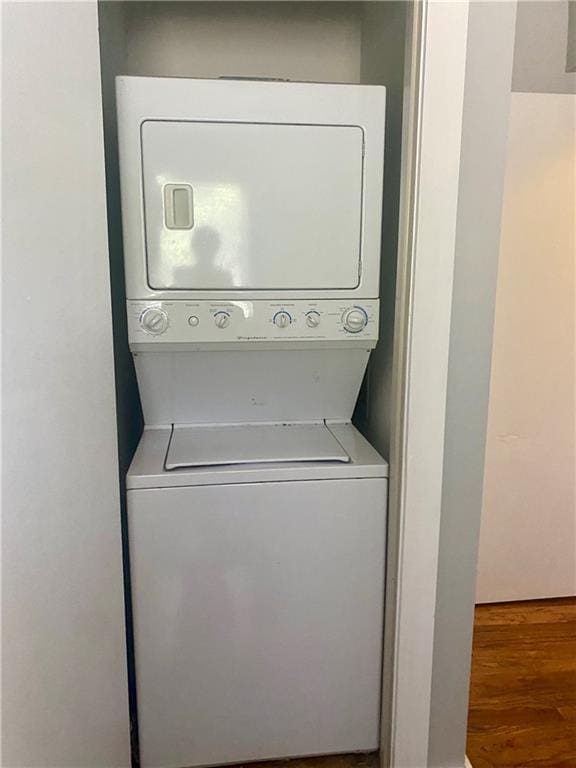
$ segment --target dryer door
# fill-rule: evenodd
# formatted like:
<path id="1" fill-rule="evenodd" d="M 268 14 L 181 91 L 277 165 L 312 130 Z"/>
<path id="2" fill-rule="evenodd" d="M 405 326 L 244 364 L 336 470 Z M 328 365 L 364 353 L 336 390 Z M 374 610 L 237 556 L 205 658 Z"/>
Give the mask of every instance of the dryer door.
<path id="1" fill-rule="evenodd" d="M 359 126 L 340 126 L 160 121 L 145 121 L 142 126 L 142 152 L 148 283 L 155 290 L 281 290 L 352 289 L 360 282 L 363 155 L 363 132 Z"/>

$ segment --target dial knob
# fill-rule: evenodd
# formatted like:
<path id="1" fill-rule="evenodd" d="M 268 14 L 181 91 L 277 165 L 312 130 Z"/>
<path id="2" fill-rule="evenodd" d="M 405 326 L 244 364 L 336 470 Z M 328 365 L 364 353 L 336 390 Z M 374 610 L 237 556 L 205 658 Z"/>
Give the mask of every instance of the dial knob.
<path id="1" fill-rule="evenodd" d="M 217 312 L 214 316 L 215 326 L 222 329 L 228 327 L 230 320 L 230 315 L 226 312 Z"/>
<path id="2" fill-rule="evenodd" d="M 345 330 L 351 333 L 357 333 L 361 331 L 366 327 L 368 320 L 365 310 L 360 307 L 351 307 L 346 310 L 343 315 L 342 320 Z"/>
<path id="3" fill-rule="evenodd" d="M 142 329 L 147 333 L 153 335 L 159 335 L 163 333 L 168 329 L 169 321 L 166 311 L 159 307 L 148 307 L 141 313 L 139 321 Z"/>
<path id="4" fill-rule="evenodd" d="M 309 327 L 314 328 L 318 327 L 320 323 L 320 314 L 315 311 L 311 311 L 306 314 L 306 322 Z"/>
<path id="5" fill-rule="evenodd" d="M 280 328 L 285 328 L 291 324 L 292 320 L 290 314 L 284 311 L 281 311 L 276 313 L 273 319 L 275 325 Z"/>

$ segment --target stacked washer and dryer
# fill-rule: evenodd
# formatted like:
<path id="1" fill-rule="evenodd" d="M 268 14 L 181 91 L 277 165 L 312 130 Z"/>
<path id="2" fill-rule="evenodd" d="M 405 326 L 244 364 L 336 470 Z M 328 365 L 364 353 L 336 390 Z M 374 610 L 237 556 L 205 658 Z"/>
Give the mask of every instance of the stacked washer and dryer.
<path id="1" fill-rule="evenodd" d="M 350 422 L 370 353 L 377 341 L 385 102 L 385 89 L 377 86 L 250 81 L 120 77 L 117 88 L 128 329 L 146 425 L 127 477 L 130 566 L 141 762 L 144 768 L 212 765 L 283 757 L 374 750 L 379 739 L 387 488 L 387 464 Z"/>

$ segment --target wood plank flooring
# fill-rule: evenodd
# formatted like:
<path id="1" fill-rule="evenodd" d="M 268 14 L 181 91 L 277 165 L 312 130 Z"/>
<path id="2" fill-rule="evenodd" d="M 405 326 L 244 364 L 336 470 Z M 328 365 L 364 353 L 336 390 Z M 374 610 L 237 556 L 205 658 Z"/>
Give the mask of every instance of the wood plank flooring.
<path id="1" fill-rule="evenodd" d="M 576 597 L 556 600 L 536 601 L 478 606 L 476 610 L 472 664 L 467 753 L 473 768 L 576 768 Z"/>

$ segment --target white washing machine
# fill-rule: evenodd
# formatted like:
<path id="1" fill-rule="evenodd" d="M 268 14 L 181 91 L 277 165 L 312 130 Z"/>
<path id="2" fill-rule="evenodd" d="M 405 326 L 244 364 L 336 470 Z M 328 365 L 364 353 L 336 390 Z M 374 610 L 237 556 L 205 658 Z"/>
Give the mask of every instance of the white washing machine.
<path id="1" fill-rule="evenodd" d="M 378 748 L 384 591 L 387 465 L 350 422 L 370 352 L 377 340 L 385 94 L 381 87 L 190 79 L 119 78 L 117 84 L 129 341 L 134 356 L 146 427 L 127 478 L 131 585 L 141 761 L 144 768 L 211 765 L 295 756 L 370 750 Z"/>

